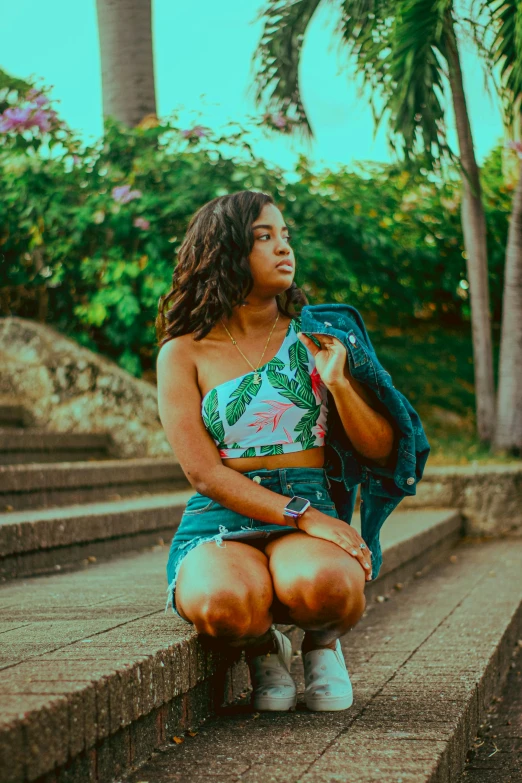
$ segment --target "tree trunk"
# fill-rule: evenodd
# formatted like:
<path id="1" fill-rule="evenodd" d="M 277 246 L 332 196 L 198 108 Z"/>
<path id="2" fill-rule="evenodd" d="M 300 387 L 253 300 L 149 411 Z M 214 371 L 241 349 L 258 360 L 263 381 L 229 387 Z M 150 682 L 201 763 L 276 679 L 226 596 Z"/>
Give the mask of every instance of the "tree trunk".
<path id="1" fill-rule="evenodd" d="M 477 432 L 480 442 L 491 444 L 495 429 L 495 399 L 488 271 L 487 258 L 486 227 L 478 168 L 475 157 L 472 135 L 466 103 L 459 54 L 452 22 L 448 22 L 446 41 L 448 54 L 448 69 L 459 144 L 463 188 L 461 217 L 466 255 L 470 297 L 475 386 Z"/>
<path id="2" fill-rule="evenodd" d="M 507 241 L 502 310 L 501 343 L 500 349 L 496 428 L 494 439 L 494 449 L 505 450 L 516 456 L 520 456 L 522 447 L 522 161 L 520 161 L 518 180 L 514 194 Z"/>
<path id="3" fill-rule="evenodd" d="M 129 127 L 135 127 L 147 115 L 152 114 L 156 115 L 156 104 L 151 21 L 151 0 L 96 0 L 102 71 L 103 112 L 104 118 L 111 116 Z"/>

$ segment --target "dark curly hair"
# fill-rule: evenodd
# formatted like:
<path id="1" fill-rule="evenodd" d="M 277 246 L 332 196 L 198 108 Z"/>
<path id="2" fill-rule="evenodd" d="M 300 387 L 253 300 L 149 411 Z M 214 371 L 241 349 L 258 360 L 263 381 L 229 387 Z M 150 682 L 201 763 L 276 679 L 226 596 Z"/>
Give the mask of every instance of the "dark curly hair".
<path id="1" fill-rule="evenodd" d="M 202 340 L 223 315 L 229 318 L 234 307 L 243 303 L 253 287 L 253 279 L 250 271 L 249 256 L 254 244 L 254 235 L 251 227 L 266 204 L 275 204 L 273 197 L 266 193 L 248 190 L 213 198 L 197 210 L 190 220 L 185 237 L 178 251 L 178 261 L 173 272 L 172 287 L 168 294 L 160 297 L 156 325 L 157 338 L 160 347 L 174 337 L 193 332 L 195 340 Z M 308 301 L 304 292 L 293 281 L 291 287 L 276 297 L 279 312 L 293 318 Z"/>

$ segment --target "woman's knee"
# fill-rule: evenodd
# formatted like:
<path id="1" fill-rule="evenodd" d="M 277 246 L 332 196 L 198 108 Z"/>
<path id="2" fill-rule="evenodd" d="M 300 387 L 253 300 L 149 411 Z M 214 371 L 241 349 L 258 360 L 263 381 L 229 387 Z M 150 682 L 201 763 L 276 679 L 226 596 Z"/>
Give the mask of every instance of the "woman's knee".
<path id="1" fill-rule="evenodd" d="M 193 621 L 197 628 L 198 632 L 217 637 L 228 637 L 232 639 L 249 638 L 253 636 L 260 635 L 264 632 L 267 618 L 269 614 L 271 595 L 264 600 L 262 596 L 253 595 L 247 590 L 239 590 L 237 588 L 221 590 L 204 595 L 200 595 L 194 603 Z M 258 631 L 259 626 L 263 629 Z"/>
<path id="2" fill-rule="evenodd" d="M 364 594 L 365 577 L 360 566 L 362 579 L 353 573 L 354 569 L 336 568 L 326 564 L 309 562 L 298 568 L 290 568 L 282 575 L 277 574 L 274 578 L 274 587 L 279 600 L 293 611 L 304 610 L 307 615 L 326 622 L 350 618 L 355 622 L 361 617 L 366 606 L 366 598 Z"/>
<path id="3" fill-rule="evenodd" d="M 180 569 L 176 589 L 176 603 L 183 616 L 195 625 L 199 633 L 236 639 L 260 635 L 266 630 L 266 622 L 273 599 L 273 587 L 266 557 L 252 548 L 241 545 L 237 547 L 227 546 L 228 552 L 216 552 L 212 550 L 199 553 L 195 550 L 187 556 Z"/>

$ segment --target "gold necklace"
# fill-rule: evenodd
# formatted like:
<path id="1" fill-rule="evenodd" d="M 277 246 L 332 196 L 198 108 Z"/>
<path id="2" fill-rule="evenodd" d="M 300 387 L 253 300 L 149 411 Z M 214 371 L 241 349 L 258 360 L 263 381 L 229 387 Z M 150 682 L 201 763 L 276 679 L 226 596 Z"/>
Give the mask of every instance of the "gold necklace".
<path id="1" fill-rule="evenodd" d="M 258 371 L 261 366 L 262 366 L 261 362 L 263 358 L 265 353 L 271 336 L 278 321 L 279 317 L 279 312 L 267 340 L 265 347 L 258 363 L 258 368 L 254 367 L 248 359 L 241 350 L 238 345 L 236 341 L 232 336 L 222 320 L 221 321 L 223 326 L 233 343 L 254 372 L 253 383 L 257 384 L 261 382 L 261 377 Z"/>

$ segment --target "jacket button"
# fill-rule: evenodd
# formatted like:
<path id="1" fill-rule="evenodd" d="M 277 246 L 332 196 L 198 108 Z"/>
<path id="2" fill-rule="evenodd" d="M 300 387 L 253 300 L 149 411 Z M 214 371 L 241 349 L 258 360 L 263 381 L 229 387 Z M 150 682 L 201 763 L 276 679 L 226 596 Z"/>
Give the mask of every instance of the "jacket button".
<path id="1" fill-rule="evenodd" d="M 406 483 L 409 485 L 410 485 L 414 484 L 415 480 L 415 478 L 413 477 L 409 477 L 406 479 Z"/>
<path id="2" fill-rule="evenodd" d="M 356 342 L 356 339 L 354 335 L 352 334 L 351 334 L 348 339 L 353 344 L 357 343 Z"/>
<path id="3" fill-rule="evenodd" d="M 262 478 L 258 475 L 255 475 L 252 480 L 256 483 L 261 483 Z"/>

